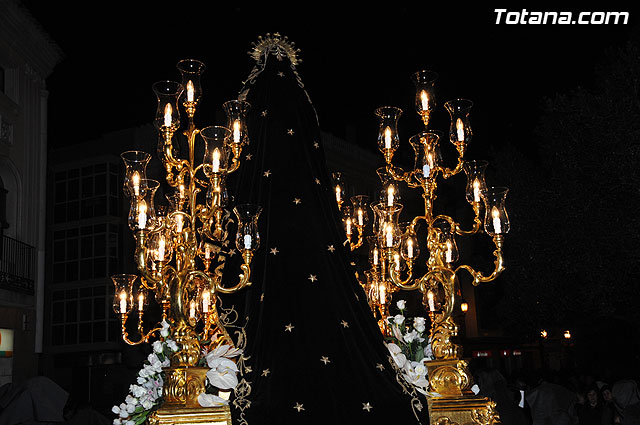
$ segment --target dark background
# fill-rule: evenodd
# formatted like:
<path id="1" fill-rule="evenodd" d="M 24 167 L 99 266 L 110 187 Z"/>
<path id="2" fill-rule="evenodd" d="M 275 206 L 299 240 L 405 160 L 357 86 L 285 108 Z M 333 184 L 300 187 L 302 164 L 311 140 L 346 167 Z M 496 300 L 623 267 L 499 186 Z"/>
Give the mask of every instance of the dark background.
<path id="1" fill-rule="evenodd" d="M 279 32 L 301 49 L 298 70 L 316 108 L 322 129 L 375 152 L 377 124 L 373 109 L 387 104 L 403 108 L 400 130 L 404 142 L 420 128 L 413 107 L 412 72 L 427 68 L 438 72 L 438 103 L 457 97 L 473 99 L 472 121 L 475 135 L 467 157 L 494 160 L 491 171 L 501 185 L 512 187 L 507 203 L 513 228 L 507 239 L 507 272 L 495 285 L 484 290 L 489 315 L 510 334 L 534 342 L 543 327 L 558 335 L 571 325 L 579 358 L 586 365 L 609 361 L 611 356 L 636 361 L 637 296 L 633 288 L 638 262 L 636 217 L 638 208 L 637 174 L 627 175 L 635 167 L 637 150 L 623 150 L 637 145 L 635 104 L 609 113 L 597 108 L 598 102 L 616 105 L 617 99 L 629 95 L 637 101 L 637 94 L 618 83 L 618 90 L 601 90 L 616 51 L 636 39 L 637 13 L 629 7 L 606 3 L 606 11 L 630 11 L 629 25 L 496 25 L 495 9 L 503 5 L 469 6 L 454 2 L 406 6 L 386 3 L 361 9 L 345 5 L 307 4 L 288 8 L 216 5 L 197 2 L 165 3 L 85 2 L 62 10 L 59 2 L 25 1 L 26 5 L 67 56 L 47 81 L 49 92 L 49 141 L 51 148 L 90 140 L 106 132 L 149 123 L 153 119 L 156 101 L 150 86 L 154 81 L 179 78 L 174 63 L 183 58 L 198 58 L 208 65 L 202 80 L 205 97 L 197 118 L 202 125 L 221 124 L 221 103 L 235 97 L 254 63 L 247 53 L 260 35 Z M 619 135 L 605 126 L 627 111 L 629 126 Z M 604 9 L 536 5 L 528 11 L 595 11 Z M 623 81 L 635 78 L 637 55 L 632 56 L 636 62 L 616 65 Z M 448 125 L 446 113 L 440 107 L 434 125 L 442 129 Z M 577 138 L 565 137 L 563 124 L 583 130 Z M 596 159 L 620 148 L 608 163 Z M 593 108 L 578 120 L 571 112 Z M 579 90 L 591 95 L 587 100 L 572 96 Z M 595 122 L 603 132 L 583 131 Z M 612 184 L 620 190 L 618 196 L 608 198 Z M 578 101 L 562 104 L 559 95 Z M 584 188 L 583 172 L 593 188 Z M 614 157 L 626 162 L 619 170 Z M 522 5 L 507 10 L 521 11 Z"/>

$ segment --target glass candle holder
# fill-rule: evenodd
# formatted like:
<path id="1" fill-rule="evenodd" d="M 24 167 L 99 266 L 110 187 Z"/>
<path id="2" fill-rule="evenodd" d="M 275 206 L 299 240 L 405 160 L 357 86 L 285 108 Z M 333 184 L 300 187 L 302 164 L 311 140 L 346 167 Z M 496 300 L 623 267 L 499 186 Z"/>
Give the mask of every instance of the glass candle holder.
<path id="1" fill-rule="evenodd" d="M 260 206 L 249 204 L 235 206 L 234 212 L 238 220 L 238 227 L 236 235 L 236 247 L 240 252 L 247 251 L 254 251 L 258 249 L 260 245 L 260 236 L 257 223 L 262 209 Z"/>
<path id="2" fill-rule="evenodd" d="M 143 179 L 143 186 L 144 188 L 143 195 L 139 197 L 132 197 L 130 207 L 128 218 L 128 223 L 131 231 L 152 230 L 158 226 L 154 203 L 154 197 L 156 192 L 160 185 L 158 181 L 150 179 Z"/>
<path id="3" fill-rule="evenodd" d="M 227 206 L 229 199 L 229 197 L 226 185 L 226 174 L 221 174 L 218 179 L 214 179 L 210 185 L 206 195 L 207 205 L 217 208 Z"/>
<path id="4" fill-rule="evenodd" d="M 400 142 L 397 127 L 398 120 L 402 113 L 400 108 L 390 106 L 386 106 L 375 109 L 375 114 L 379 120 L 379 128 L 377 141 L 379 150 L 388 158 L 387 162 L 390 162 L 390 159 L 394 152 L 399 148 Z"/>
<path id="5" fill-rule="evenodd" d="M 394 204 L 398 204 L 401 200 L 399 189 L 399 185 L 396 181 L 392 180 L 387 180 L 382 186 L 380 194 L 380 203 L 382 203 L 388 207 L 393 207 Z"/>
<path id="6" fill-rule="evenodd" d="M 249 139 L 246 122 L 246 116 L 250 108 L 250 104 L 246 101 L 234 100 L 224 102 L 223 108 L 227 116 L 227 127 L 231 132 L 231 143 L 238 146 L 247 146 L 249 143 Z"/>
<path id="7" fill-rule="evenodd" d="M 414 150 L 415 158 L 414 168 L 419 178 L 424 179 L 433 178 L 437 169 L 440 165 L 442 161 L 439 144 L 440 136 L 437 131 L 426 131 L 410 137 L 409 141 Z"/>
<path id="8" fill-rule="evenodd" d="M 355 225 L 363 227 L 367 225 L 369 220 L 368 210 L 369 200 L 368 196 L 364 195 L 357 195 L 350 198 L 352 205 L 352 217 Z"/>
<path id="9" fill-rule="evenodd" d="M 147 242 L 148 253 L 151 260 L 156 263 L 167 263 L 171 261 L 173 250 L 173 245 L 170 237 L 166 235 L 164 231 L 160 231 L 158 232 L 152 232 Z"/>
<path id="10" fill-rule="evenodd" d="M 180 115 L 178 105 L 178 100 L 183 90 L 182 84 L 174 81 L 160 81 L 153 84 L 152 88 L 157 98 L 157 106 L 154 124 L 158 130 L 173 133 L 180 125 Z"/>
<path id="11" fill-rule="evenodd" d="M 209 126 L 201 130 L 200 133 L 205 143 L 205 150 L 203 160 L 203 171 L 207 177 L 223 174 L 227 171 L 231 155 L 228 145 L 228 141 L 231 133 L 227 128 L 220 126 Z"/>
<path id="12" fill-rule="evenodd" d="M 489 162 L 482 160 L 471 160 L 469 161 L 465 161 L 463 167 L 467 176 L 466 193 L 466 199 L 471 204 L 482 202 L 482 195 L 487 189 L 485 179 L 485 172 Z"/>
<path id="13" fill-rule="evenodd" d="M 185 59 L 178 62 L 176 66 L 182 77 L 182 85 L 183 89 L 180 96 L 183 104 L 187 109 L 194 107 L 200 102 L 202 95 L 202 89 L 200 79 L 200 77 L 206 68 L 205 64 L 199 60 L 191 59 Z"/>
<path id="14" fill-rule="evenodd" d="M 417 72 L 412 75 L 412 80 L 414 83 L 416 89 L 415 102 L 416 111 L 422 118 L 425 125 L 428 125 L 430 116 L 436 106 L 435 87 L 435 83 L 438 77 L 438 73 L 427 70 L 423 70 Z"/>
<path id="15" fill-rule="evenodd" d="M 444 106 L 449 113 L 451 118 L 449 132 L 449 136 L 450 140 L 458 149 L 466 147 L 471 140 L 472 136 L 472 130 L 469 118 L 469 115 L 473 102 L 467 99 L 454 99 L 446 102 Z"/>
<path id="16" fill-rule="evenodd" d="M 506 197 L 509 188 L 501 187 L 490 187 L 483 194 L 483 198 L 485 206 L 485 212 L 484 225 L 486 233 L 492 236 L 509 233 L 510 225 L 505 205 Z"/>
<path id="17" fill-rule="evenodd" d="M 137 275 L 129 274 L 118 274 L 110 276 L 115 288 L 113 303 L 113 309 L 116 314 L 127 314 L 134 308 L 133 289 L 133 282 L 137 279 Z"/>
<path id="18" fill-rule="evenodd" d="M 400 250 L 400 253 L 405 261 L 410 262 L 414 261 L 418 257 L 420 253 L 417 236 L 414 232 L 409 230 L 402 235 Z"/>
<path id="19" fill-rule="evenodd" d="M 129 197 L 141 197 L 146 189 L 145 185 L 147 181 L 146 178 L 146 169 L 152 155 L 142 151 L 126 151 L 121 154 L 121 157 L 125 165 L 125 169 L 123 189 L 126 196 Z"/>
<path id="20" fill-rule="evenodd" d="M 399 229 L 398 220 L 400 214 L 402 210 L 403 206 L 397 203 L 389 206 L 382 202 L 374 205 L 374 210 L 378 217 L 378 221 L 379 229 L 377 234 L 379 246 L 386 250 L 397 248 L 401 239 L 401 233 Z"/>

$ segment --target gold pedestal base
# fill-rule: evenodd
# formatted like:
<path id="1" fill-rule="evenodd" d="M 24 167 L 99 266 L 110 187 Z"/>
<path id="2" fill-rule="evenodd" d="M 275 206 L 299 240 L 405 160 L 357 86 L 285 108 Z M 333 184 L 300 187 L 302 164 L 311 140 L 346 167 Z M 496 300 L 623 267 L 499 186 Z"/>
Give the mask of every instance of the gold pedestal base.
<path id="1" fill-rule="evenodd" d="M 232 425 L 231 414 L 229 406 L 219 406 L 221 407 L 202 408 L 204 407 L 196 408 L 160 408 L 149 417 L 149 425 L 177 425 L 181 424 L 198 425 Z"/>
<path id="2" fill-rule="evenodd" d="M 428 400 L 429 413 L 431 425 L 496 425 L 501 423 L 495 404 L 490 398 L 471 396 L 463 396 L 459 397 L 430 397 Z"/>

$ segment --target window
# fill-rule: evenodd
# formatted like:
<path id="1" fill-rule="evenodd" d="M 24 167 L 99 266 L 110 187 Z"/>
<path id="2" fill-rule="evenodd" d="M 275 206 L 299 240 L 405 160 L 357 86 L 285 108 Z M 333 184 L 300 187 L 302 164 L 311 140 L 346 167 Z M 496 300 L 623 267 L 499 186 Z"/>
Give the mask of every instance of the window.
<path id="1" fill-rule="evenodd" d="M 5 70 L 4 68 L 0 66 L 0 92 L 5 93 Z"/>

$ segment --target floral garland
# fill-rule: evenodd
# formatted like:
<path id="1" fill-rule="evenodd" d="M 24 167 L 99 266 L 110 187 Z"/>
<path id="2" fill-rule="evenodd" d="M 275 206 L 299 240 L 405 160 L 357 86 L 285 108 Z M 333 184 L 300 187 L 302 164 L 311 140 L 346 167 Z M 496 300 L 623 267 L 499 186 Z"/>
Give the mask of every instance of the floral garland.
<path id="1" fill-rule="evenodd" d="M 111 411 L 119 416 L 113 420 L 113 425 L 139 425 L 145 422 L 150 414 L 163 403 L 162 394 L 164 382 L 164 373 L 163 368 L 170 366 L 170 355 L 179 350 L 177 343 L 169 337 L 169 324 L 165 320 L 161 324 L 160 334 L 162 338 L 152 344 L 153 352 L 149 355 L 137 377 L 137 384 L 130 385 L 130 392 L 126 397 L 124 402 L 113 407 Z M 242 350 L 234 348 L 228 345 L 222 345 L 209 352 L 204 352 L 200 364 L 206 364 L 210 369 L 206 374 L 206 392 L 197 397 L 199 404 L 203 407 L 210 407 L 226 405 L 228 401 L 212 393 L 219 389 L 226 390 L 235 388 L 238 384 L 237 373 L 238 369 L 232 358 L 241 354 Z"/>
<path id="2" fill-rule="evenodd" d="M 428 379 L 426 361 L 431 360 L 434 358 L 431 348 L 431 342 L 428 337 L 425 337 L 426 325 L 426 319 L 423 317 L 415 317 L 411 323 L 407 319 L 404 315 L 406 304 L 405 300 L 399 300 L 396 305 L 401 312 L 397 315 L 386 318 L 387 325 L 390 329 L 391 336 L 387 338 L 386 345 L 395 363 L 402 372 L 402 376 L 410 383 L 416 387 L 416 390 L 425 395 L 429 394 L 428 389 Z"/>

